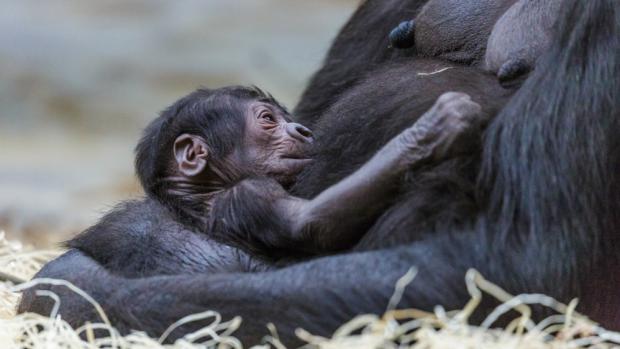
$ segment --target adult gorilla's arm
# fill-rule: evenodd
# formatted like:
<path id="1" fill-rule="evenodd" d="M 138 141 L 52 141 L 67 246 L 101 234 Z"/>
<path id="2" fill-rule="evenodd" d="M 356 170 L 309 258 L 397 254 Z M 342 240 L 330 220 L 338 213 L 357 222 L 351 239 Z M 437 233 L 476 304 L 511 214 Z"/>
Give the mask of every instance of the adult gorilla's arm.
<path id="1" fill-rule="evenodd" d="M 422 266 L 419 277 L 410 285 L 400 306 L 414 305 L 428 309 L 441 300 L 450 308 L 463 306 L 457 300 L 464 298 L 463 287 L 446 287 L 448 282 L 463 280 L 465 268 L 449 267 L 441 270 L 441 278 L 434 276 L 446 256 L 435 249 L 440 244 L 436 241 L 429 246 L 421 245 L 415 248 L 368 252 L 323 258 L 272 272 L 236 274 L 167 276 L 131 279 L 114 276 L 92 259 L 76 250 L 72 250 L 47 265 L 37 276 L 64 279 L 87 291 L 101 304 L 113 324 L 124 334 L 132 329 L 143 330 L 153 336 L 159 336 L 174 322 L 187 315 L 208 310 L 219 311 L 226 320 L 238 315 L 244 317 L 241 329 L 235 334 L 246 344 L 256 344 L 267 332 L 266 323 L 274 323 L 286 345 L 295 343 L 294 328 L 301 327 L 318 335 L 329 335 L 341 324 L 362 313 L 384 313 L 397 281 L 415 262 Z M 64 286 L 52 286 L 52 290 L 60 296 L 61 302 L 59 313 L 73 326 L 80 326 L 87 321 L 101 321 L 91 305 Z M 31 311 L 43 314 L 50 313 L 54 301 L 46 297 L 35 297 L 34 289 L 25 292 L 19 311 Z M 205 321 L 191 324 L 173 332 L 171 339 L 206 325 Z M 434 266 L 429 271 L 423 265 Z M 37 289 L 49 288 L 37 285 Z"/>

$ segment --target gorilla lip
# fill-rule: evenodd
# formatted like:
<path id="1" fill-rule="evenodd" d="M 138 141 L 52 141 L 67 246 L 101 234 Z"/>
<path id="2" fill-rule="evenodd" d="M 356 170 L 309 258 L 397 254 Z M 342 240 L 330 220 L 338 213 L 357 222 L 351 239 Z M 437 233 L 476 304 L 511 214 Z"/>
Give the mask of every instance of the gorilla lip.
<path id="1" fill-rule="evenodd" d="M 282 158 L 280 159 L 298 160 L 312 160 L 312 158 L 301 156 L 303 155 L 285 155 L 280 157 Z"/>

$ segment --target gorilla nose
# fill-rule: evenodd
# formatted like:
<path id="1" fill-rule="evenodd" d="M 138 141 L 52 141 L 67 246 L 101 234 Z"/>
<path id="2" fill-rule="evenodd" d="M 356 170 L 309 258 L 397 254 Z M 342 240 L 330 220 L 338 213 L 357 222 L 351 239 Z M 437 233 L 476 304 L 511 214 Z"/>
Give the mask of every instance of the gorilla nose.
<path id="1" fill-rule="evenodd" d="M 288 123 L 286 129 L 290 136 L 302 142 L 308 143 L 312 142 L 313 138 L 313 134 L 311 130 L 304 126 L 300 124 L 291 122 L 292 123 Z"/>

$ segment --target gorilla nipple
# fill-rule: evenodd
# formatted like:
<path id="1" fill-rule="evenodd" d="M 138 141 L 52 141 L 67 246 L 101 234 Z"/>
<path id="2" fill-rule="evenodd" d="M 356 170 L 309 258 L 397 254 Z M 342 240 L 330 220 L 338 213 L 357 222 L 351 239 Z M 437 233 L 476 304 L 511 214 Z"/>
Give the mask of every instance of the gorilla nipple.
<path id="1" fill-rule="evenodd" d="M 399 49 L 404 49 L 413 47 L 415 43 L 415 23 L 413 19 L 409 21 L 405 21 L 401 23 L 389 33 L 389 40 L 392 47 Z"/>

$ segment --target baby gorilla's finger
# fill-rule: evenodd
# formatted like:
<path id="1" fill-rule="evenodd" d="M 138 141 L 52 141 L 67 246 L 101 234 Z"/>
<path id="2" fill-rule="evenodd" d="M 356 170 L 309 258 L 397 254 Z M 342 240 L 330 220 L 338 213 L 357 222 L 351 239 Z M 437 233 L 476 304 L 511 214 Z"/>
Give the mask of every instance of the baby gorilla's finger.
<path id="1" fill-rule="evenodd" d="M 435 103 L 436 106 L 440 108 L 444 107 L 451 102 L 458 100 L 463 99 L 467 100 L 472 98 L 467 94 L 462 92 L 454 92 L 450 91 L 452 92 L 446 92 L 439 96 L 436 102 Z"/>
<path id="2" fill-rule="evenodd" d="M 474 120 L 479 117 L 481 110 L 480 105 L 472 101 L 469 95 L 461 93 L 449 93 L 441 96 L 438 100 L 438 109 L 437 111 L 440 117 L 442 117 L 441 122 L 453 123 L 454 122 L 469 122 Z"/>
<path id="3" fill-rule="evenodd" d="M 434 153 L 435 159 L 441 158 L 459 153 L 461 148 L 468 143 L 468 139 L 473 138 L 483 122 L 481 118 L 481 106 L 472 100 L 470 96 L 464 93 L 456 92 L 448 92 L 441 95 L 436 102 L 437 107 L 432 116 L 436 122 L 435 127 L 439 127 L 436 140 L 437 147 Z"/>
<path id="4" fill-rule="evenodd" d="M 477 103 L 471 100 L 471 99 L 468 95 L 467 97 L 454 102 L 455 105 L 454 108 L 459 115 L 461 119 L 468 121 L 476 121 L 481 119 L 481 106 Z"/>

